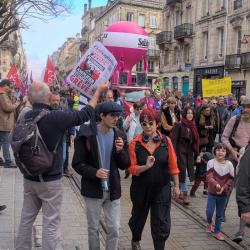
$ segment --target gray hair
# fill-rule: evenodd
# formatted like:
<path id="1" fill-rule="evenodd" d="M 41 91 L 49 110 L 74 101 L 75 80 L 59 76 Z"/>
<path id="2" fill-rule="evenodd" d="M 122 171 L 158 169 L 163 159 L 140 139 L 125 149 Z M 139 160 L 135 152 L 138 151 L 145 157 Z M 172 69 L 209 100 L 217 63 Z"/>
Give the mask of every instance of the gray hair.
<path id="1" fill-rule="evenodd" d="M 102 97 L 105 98 L 108 92 L 112 93 L 112 95 L 114 95 L 112 90 L 110 89 L 109 88 L 107 92 L 103 93 Z"/>
<path id="2" fill-rule="evenodd" d="M 42 82 L 35 82 L 28 88 L 28 92 L 29 96 L 30 99 L 33 104 L 36 103 L 44 103 L 48 100 L 49 96 L 50 90 L 47 84 L 46 84 Z"/>

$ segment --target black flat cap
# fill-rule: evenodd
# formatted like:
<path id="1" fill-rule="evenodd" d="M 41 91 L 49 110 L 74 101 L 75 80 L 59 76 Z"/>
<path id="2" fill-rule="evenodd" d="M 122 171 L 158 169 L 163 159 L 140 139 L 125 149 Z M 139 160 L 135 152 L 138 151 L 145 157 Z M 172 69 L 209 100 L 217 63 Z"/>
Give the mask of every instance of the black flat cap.
<path id="1" fill-rule="evenodd" d="M 101 102 L 99 109 L 99 113 L 107 113 L 118 114 L 122 113 L 122 108 L 118 103 L 110 101 L 106 101 L 102 103 Z"/>

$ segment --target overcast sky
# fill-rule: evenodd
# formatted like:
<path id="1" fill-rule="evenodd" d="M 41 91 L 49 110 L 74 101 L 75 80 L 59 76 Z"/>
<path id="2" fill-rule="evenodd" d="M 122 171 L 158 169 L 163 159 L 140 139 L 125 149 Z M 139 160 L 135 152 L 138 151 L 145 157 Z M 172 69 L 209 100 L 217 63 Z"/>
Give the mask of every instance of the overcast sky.
<path id="1" fill-rule="evenodd" d="M 81 33 L 82 26 L 81 17 L 84 12 L 84 4 L 87 3 L 88 5 L 88 0 L 74 0 L 74 7 L 73 14 L 64 18 L 59 18 L 49 21 L 48 24 L 42 22 L 38 20 L 29 20 L 30 25 L 30 31 L 21 30 L 25 50 L 28 62 L 28 74 L 32 69 L 33 80 L 42 80 L 41 75 L 43 70 L 46 65 L 48 55 L 50 55 L 60 47 L 61 47 L 68 37 L 75 37 L 77 33 Z M 92 0 L 92 8 L 95 7 L 105 5 L 107 4 L 107 0 Z"/>

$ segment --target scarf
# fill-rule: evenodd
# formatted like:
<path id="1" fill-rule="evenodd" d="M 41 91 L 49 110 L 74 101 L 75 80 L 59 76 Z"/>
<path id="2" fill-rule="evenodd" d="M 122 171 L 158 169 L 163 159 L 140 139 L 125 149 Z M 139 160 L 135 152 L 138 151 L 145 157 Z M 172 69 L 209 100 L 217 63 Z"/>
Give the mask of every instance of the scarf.
<path id="1" fill-rule="evenodd" d="M 207 126 L 205 122 L 207 116 L 208 117 L 209 115 L 210 119 L 210 125 L 212 125 L 214 129 L 215 125 L 215 121 L 214 117 L 211 113 L 210 111 L 210 114 L 207 114 L 203 111 L 205 110 L 201 111 L 200 116 L 199 125 L 204 126 L 204 127 Z M 200 132 L 203 135 L 208 136 L 208 131 L 209 130 L 205 129 Z"/>
<path id="2" fill-rule="evenodd" d="M 191 129 L 193 136 L 194 139 L 193 146 L 194 151 L 197 153 L 199 152 L 199 135 L 197 130 L 196 125 L 194 120 L 190 121 L 183 117 L 182 116 L 181 121 L 186 127 L 187 127 Z"/>

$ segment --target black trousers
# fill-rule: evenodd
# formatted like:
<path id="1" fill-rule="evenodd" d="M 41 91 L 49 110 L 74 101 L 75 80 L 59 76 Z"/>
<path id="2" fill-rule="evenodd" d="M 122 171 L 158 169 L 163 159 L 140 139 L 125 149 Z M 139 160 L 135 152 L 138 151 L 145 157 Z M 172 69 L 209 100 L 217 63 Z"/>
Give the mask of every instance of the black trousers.
<path id="1" fill-rule="evenodd" d="M 129 225 L 132 233 L 132 240 L 136 242 L 141 240 L 142 232 L 146 222 L 149 210 L 151 210 L 151 232 L 154 243 L 155 250 L 164 250 L 165 242 L 169 236 L 170 232 L 171 222 L 170 216 L 171 200 L 171 187 L 170 182 L 162 187 L 156 190 L 150 187 L 141 186 L 139 191 L 137 187 L 137 189 L 133 189 L 133 184 L 131 187 L 131 199 L 133 203 L 132 216 L 129 221 Z"/>

